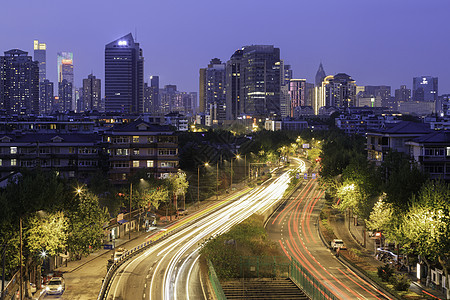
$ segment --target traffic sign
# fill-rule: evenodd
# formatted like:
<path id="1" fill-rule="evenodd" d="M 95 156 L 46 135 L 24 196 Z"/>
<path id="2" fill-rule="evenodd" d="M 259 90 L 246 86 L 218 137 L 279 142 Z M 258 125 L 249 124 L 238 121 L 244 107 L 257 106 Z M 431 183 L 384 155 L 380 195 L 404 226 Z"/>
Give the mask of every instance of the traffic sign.
<path id="1" fill-rule="evenodd" d="M 296 173 L 296 179 L 299 179 L 300 178 L 300 174 L 298 173 Z"/>
<path id="2" fill-rule="evenodd" d="M 312 173 L 312 179 L 316 179 L 316 173 Z"/>
<path id="3" fill-rule="evenodd" d="M 304 173 L 304 179 L 307 179 L 308 177 L 308 173 Z"/>

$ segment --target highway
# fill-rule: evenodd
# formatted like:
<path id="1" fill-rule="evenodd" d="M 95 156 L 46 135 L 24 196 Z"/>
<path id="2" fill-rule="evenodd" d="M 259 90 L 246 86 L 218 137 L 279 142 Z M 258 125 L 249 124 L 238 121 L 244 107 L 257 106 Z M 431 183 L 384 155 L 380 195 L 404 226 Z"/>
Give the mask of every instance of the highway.
<path id="1" fill-rule="evenodd" d="M 106 299 L 206 299 L 204 284 L 199 276 L 199 266 L 198 261 L 200 245 L 212 236 L 219 235 L 256 212 L 263 213 L 282 198 L 284 192 L 288 186 L 289 176 L 288 172 L 275 174 L 273 179 L 254 189 L 237 197 L 224 199 L 212 208 L 208 208 L 192 216 L 188 226 L 151 247 L 140 255 L 126 262 L 118 269 L 113 279 Z"/>
<path id="2" fill-rule="evenodd" d="M 333 294 L 338 299 L 391 299 L 375 287 L 349 269 L 338 260 L 331 251 L 326 248 L 320 238 L 318 228 L 318 219 L 320 211 L 324 201 L 323 195 L 324 191 L 320 190 L 316 179 L 309 179 L 305 185 L 294 193 L 290 199 L 280 206 L 267 222 L 267 230 L 270 238 L 278 243 L 286 256 L 291 259 L 296 259 L 305 268 Z"/>

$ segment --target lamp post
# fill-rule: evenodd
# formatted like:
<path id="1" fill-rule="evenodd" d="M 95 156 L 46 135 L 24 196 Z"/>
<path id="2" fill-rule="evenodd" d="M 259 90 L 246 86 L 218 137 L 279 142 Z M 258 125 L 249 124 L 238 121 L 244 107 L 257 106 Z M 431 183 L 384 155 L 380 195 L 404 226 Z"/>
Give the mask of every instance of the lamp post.
<path id="1" fill-rule="evenodd" d="M 132 192 L 132 183 L 130 183 L 130 189 L 129 206 L 129 229 L 128 227 L 129 231 L 129 240 L 131 240 L 131 208 Z"/>

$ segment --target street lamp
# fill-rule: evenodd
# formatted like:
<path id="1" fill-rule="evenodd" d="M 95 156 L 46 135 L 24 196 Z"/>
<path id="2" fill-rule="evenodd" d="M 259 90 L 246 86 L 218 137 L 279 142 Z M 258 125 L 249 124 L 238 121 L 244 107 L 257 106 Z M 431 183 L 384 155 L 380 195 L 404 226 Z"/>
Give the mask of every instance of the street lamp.
<path id="1" fill-rule="evenodd" d="M 199 186 L 200 178 L 200 166 L 202 165 L 198 165 L 198 179 L 197 184 L 198 182 L 197 187 L 197 203 L 199 207 L 199 198 L 200 200 L 199 193 L 199 188 L 200 184 Z M 209 163 L 207 162 L 205 163 L 204 164 L 205 167 L 209 166 Z"/>

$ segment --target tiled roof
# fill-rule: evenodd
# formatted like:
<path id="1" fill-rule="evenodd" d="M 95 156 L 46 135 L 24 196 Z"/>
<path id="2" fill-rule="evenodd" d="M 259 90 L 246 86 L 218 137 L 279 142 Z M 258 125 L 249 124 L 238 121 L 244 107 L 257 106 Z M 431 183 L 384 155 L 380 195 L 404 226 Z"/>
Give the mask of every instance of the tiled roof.
<path id="1" fill-rule="evenodd" d="M 393 134 L 424 134 L 432 132 L 429 125 L 430 124 L 412 122 L 410 121 L 400 121 L 402 122 L 391 124 L 386 124 L 386 128 L 385 129 L 381 129 L 380 132 L 384 133 Z"/>
<path id="2" fill-rule="evenodd" d="M 4 135 L 0 135 L 0 140 L 6 136 L 12 139 L 11 143 L 37 143 L 35 142 L 44 143 L 49 143 L 53 142 L 53 138 L 60 137 L 63 143 L 88 143 L 101 141 L 101 136 L 97 134 L 77 134 L 73 133 L 69 134 L 53 133 L 26 133 L 21 135 L 8 134 Z"/>
<path id="3" fill-rule="evenodd" d="M 168 132 L 172 131 L 169 127 L 169 126 L 160 125 L 156 124 L 151 124 L 147 122 L 141 120 L 137 120 L 132 122 L 124 124 L 116 125 L 111 129 L 112 131 L 117 132 L 124 132 L 143 131 L 138 129 L 139 125 L 144 124 L 148 127 L 148 129 L 144 131 L 157 132 Z"/>
<path id="4" fill-rule="evenodd" d="M 446 144 L 450 147 L 450 132 L 444 131 L 438 131 L 413 139 L 412 142 L 419 143 L 431 143 L 435 144 L 439 143 Z"/>

